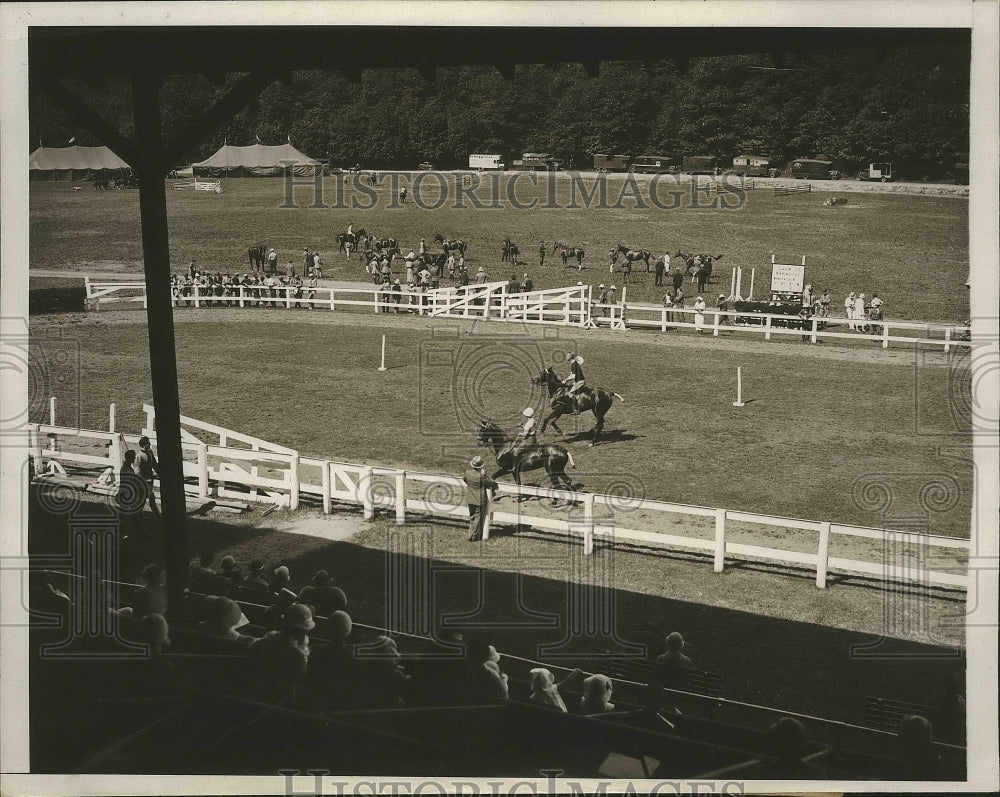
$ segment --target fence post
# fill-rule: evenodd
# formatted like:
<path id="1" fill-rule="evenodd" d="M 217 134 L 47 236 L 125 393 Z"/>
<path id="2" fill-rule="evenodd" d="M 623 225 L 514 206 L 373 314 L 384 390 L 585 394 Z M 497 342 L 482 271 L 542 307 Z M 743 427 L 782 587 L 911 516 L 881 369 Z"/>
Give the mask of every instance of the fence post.
<path id="1" fill-rule="evenodd" d="M 661 309 L 661 332 L 665 332 L 666 330 L 667 311 L 665 307 Z"/>
<path id="2" fill-rule="evenodd" d="M 330 309 L 331 311 L 335 310 L 335 290 L 330 287 L 329 292 Z"/>
<path id="3" fill-rule="evenodd" d="M 290 504 L 289 508 L 292 510 L 297 510 L 299 505 L 300 490 L 299 471 L 299 456 L 298 452 L 294 452 L 291 456 L 289 474 L 291 483 L 290 488 Z"/>
<path id="4" fill-rule="evenodd" d="M 814 316 L 811 320 L 812 326 L 811 343 L 816 344 L 817 340 L 818 318 Z"/>
<path id="5" fill-rule="evenodd" d="M 593 549 L 594 533 L 595 529 L 594 524 L 594 508 L 595 496 L 591 493 L 587 493 L 584 499 L 584 555 L 592 555 Z"/>
<path id="6" fill-rule="evenodd" d="M 198 493 L 200 498 L 207 498 L 209 493 L 208 447 L 203 443 L 198 446 Z"/>
<path id="7" fill-rule="evenodd" d="M 322 485 L 322 492 L 323 510 L 324 514 L 330 514 L 332 510 L 332 501 L 331 488 L 332 490 L 331 467 L 332 463 L 328 460 L 324 460 L 322 467 L 321 479 Z"/>
<path id="8" fill-rule="evenodd" d="M 116 405 L 113 401 L 109 406 L 109 432 L 114 433 L 116 424 Z"/>
<path id="9" fill-rule="evenodd" d="M 371 490 L 373 477 L 373 467 L 368 465 L 362 473 L 359 483 L 362 495 L 363 511 L 363 516 L 365 520 L 372 520 L 374 516 L 374 510 Z"/>
<path id="10" fill-rule="evenodd" d="M 945 342 L 944 344 L 943 351 L 945 354 L 949 353 L 950 349 L 951 331 L 951 327 L 946 327 L 944 331 L 944 338 Z M 887 343 L 883 346 L 887 345 Z"/>
<path id="11" fill-rule="evenodd" d="M 41 442 L 38 424 L 32 424 L 30 428 L 30 443 L 32 455 L 34 462 L 34 471 L 36 475 L 40 475 L 44 469 L 43 451 Z"/>
<path id="12" fill-rule="evenodd" d="M 113 436 L 110 441 L 110 454 L 112 462 L 116 474 L 118 469 L 122 465 L 124 456 L 123 445 L 124 440 L 122 435 L 118 434 Z"/>
<path id="13" fill-rule="evenodd" d="M 286 309 L 291 309 L 292 304 L 291 303 L 291 286 L 284 286 L 285 297 L 285 301 Z"/>
<path id="14" fill-rule="evenodd" d="M 245 294 L 245 290 L 244 286 L 240 283 L 239 290 L 239 305 L 240 309 L 245 307 L 244 300 Z"/>
<path id="15" fill-rule="evenodd" d="M 819 526 L 819 545 L 817 557 L 816 586 L 825 589 L 827 585 L 827 576 L 829 553 L 829 546 L 831 526 L 831 522 L 821 522 Z"/>
<path id="16" fill-rule="evenodd" d="M 494 503 L 491 493 L 487 489 L 487 501 L 483 511 L 482 540 L 485 541 L 489 539 Z"/>
<path id="17" fill-rule="evenodd" d="M 723 572 L 724 568 L 725 551 L 726 547 L 725 542 L 725 529 L 726 509 L 715 509 L 715 539 L 714 562 L 713 568 L 714 572 L 719 573 Z"/>
<path id="18" fill-rule="evenodd" d="M 56 405 L 56 397 L 52 396 L 49 401 L 49 425 L 53 427 L 57 426 Z M 50 433 L 48 449 L 55 452 L 57 445 L 56 437 L 54 433 Z"/>
<path id="19" fill-rule="evenodd" d="M 766 318 L 765 331 L 765 340 L 770 340 L 771 336 L 772 317 L 769 313 Z"/>
<path id="20" fill-rule="evenodd" d="M 720 333 L 720 319 L 721 315 L 717 310 L 715 313 L 713 329 L 713 337 L 718 337 Z"/>
<path id="21" fill-rule="evenodd" d="M 91 291 L 89 277 L 85 276 L 85 309 L 89 311 L 90 307 Z M 99 310 L 99 300 L 96 304 Z"/>
<path id="22" fill-rule="evenodd" d="M 194 308 L 200 308 L 200 283 L 196 282 L 193 284 Z"/>
<path id="23" fill-rule="evenodd" d="M 405 525 L 405 505 L 406 501 L 405 488 L 405 471 L 397 471 L 395 475 L 395 509 L 396 525 Z"/>

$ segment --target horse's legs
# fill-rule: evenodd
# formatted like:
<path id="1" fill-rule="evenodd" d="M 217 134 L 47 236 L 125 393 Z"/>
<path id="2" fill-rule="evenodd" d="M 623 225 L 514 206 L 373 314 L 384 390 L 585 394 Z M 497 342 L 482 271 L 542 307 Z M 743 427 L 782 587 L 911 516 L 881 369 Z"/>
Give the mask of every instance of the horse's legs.
<path id="1" fill-rule="evenodd" d="M 544 433 L 547 425 L 551 424 L 559 434 L 563 434 L 556 423 L 556 419 L 560 417 L 563 413 L 557 410 L 553 410 L 549 415 L 543 418 L 542 424 L 540 429 L 540 433 Z"/>
<path id="2" fill-rule="evenodd" d="M 593 430 L 593 436 L 589 446 L 592 447 L 596 444 L 598 437 L 604 426 L 604 415 L 595 413 L 596 424 Z"/>

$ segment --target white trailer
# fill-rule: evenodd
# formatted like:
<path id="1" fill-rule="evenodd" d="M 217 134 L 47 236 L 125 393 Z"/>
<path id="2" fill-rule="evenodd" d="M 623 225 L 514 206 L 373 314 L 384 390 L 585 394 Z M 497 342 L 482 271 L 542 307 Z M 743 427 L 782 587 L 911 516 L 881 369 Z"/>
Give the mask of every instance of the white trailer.
<path id="1" fill-rule="evenodd" d="M 862 173 L 862 180 L 887 182 L 893 179 L 892 164 L 887 162 L 877 163 L 869 163 L 867 174 Z"/>
<path id="2" fill-rule="evenodd" d="M 469 154 L 469 168 L 480 171 L 485 170 L 497 170 L 504 171 L 505 165 L 500 155 L 490 154 Z"/>

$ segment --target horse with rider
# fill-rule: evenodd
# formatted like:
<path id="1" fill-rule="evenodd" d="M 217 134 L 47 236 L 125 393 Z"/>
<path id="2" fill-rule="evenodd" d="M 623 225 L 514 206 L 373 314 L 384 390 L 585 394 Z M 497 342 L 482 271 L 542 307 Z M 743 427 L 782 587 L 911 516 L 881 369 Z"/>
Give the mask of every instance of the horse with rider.
<path id="1" fill-rule="evenodd" d="M 564 415 L 571 414 L 578 415 L 588 411 L 593 413 L 596 422 L 592 432 L 591 446 L 595 445 L 599 435 L 603 429 L 605 416 L 612 406 L 614 397 L 624 402 L 624 398 L 616 392 L 608 391 L 603 388 L 587 386 L 582 366 L 584 362 L 583 358 L 573 352 L 569 352 L 566 358 L 571 370 L 567 377 L 561 379 L 550 365 L 537 376 L 532 379 L 532 383 L 546 387 L 550 400 L 550 412 L 542 421 L 540 432 L 544 432 L 549 423 L 561 434 L 556 421 Z"/>

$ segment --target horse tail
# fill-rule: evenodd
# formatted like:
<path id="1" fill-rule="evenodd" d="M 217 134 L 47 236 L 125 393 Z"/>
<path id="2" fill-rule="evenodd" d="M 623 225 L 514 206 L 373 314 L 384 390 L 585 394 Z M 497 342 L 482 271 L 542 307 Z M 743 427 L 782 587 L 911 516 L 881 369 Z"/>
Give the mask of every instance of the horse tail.
<path id="1" fill-rule="evenodd" d="M 612 392 L 611 395 L 616 397 L 620 399 L 622 402 L 626 402 L 625 401 L 624 397 L 616 392 Z"/>
<path id="2" fill-rule="evenodd" d="M 568 463 L 571 468 L 575 469 L 575 463 L 570 452 L 567 449 L 567 453 Z"/>

